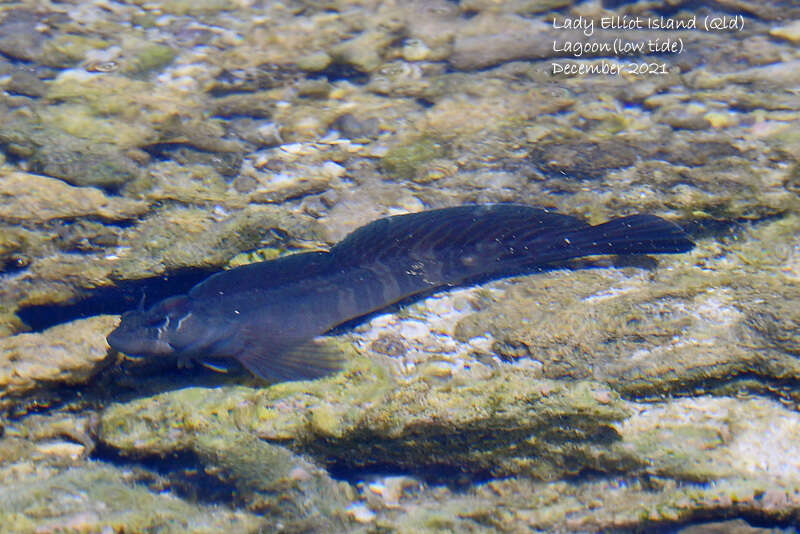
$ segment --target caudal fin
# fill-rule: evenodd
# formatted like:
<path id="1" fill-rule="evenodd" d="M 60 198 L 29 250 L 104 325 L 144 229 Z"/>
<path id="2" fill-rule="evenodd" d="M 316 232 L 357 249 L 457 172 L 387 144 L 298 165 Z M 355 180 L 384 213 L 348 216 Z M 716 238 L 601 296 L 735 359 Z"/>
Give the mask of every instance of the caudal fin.
<path id="1" fill-rule="evenodd" d="M 549 246 L 547 252 L 543 250 L 538 260 L 555 261 L 597 254 L 651 254 L 687 252 L 695 246 L 678 225 L 653 215 L 639 214 L 612 220 L 602 224 L 575 231 L 565 231 Z"/>

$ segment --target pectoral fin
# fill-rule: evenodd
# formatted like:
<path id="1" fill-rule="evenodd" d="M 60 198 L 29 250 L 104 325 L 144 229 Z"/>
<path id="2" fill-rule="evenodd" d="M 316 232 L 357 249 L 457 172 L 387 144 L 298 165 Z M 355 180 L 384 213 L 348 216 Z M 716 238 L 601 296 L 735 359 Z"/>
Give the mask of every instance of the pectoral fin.
<path id="1" fill-rule="evenodd" d="M 340 350 L 319 340 L 312 340 L 276 351 L 272 351 L 262 346 L 253 344 L 245 347 L 235 358 L 253 374 L 270 381 L 279 381 L 313 379 L 319 378 L 341 370 L 345 361 Z"/>

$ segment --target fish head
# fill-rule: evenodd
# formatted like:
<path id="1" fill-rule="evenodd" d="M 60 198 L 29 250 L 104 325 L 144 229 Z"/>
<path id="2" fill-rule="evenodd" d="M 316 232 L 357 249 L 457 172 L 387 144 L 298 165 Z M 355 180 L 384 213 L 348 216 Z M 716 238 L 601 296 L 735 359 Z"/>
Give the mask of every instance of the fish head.
<path id="1" fill-rule="evenodd" d="M 120 323 L 107 337 L 107 342 L 113 349 L 127 354 L 143 356 L 166 356 L 175 354 L 176 350 L 170 342 L 173 333 L 176 327 L 189 312 L 188 308 L 189 300 L 186 296 L 178 296 L 166 299 L 156 304 L 148 310 L 136 310 L 123 313 Z"/>

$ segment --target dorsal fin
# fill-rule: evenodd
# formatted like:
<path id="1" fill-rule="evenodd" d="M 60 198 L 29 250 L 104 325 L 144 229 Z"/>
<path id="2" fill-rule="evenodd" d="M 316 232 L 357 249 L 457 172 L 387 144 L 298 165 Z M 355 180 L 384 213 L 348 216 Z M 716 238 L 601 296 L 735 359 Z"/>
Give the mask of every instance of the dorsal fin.
<path id="1" fill-rule="evenodd" d="M 322 272 L 327 272 L 330 266 L 330 253 L 322 251 L 315 251 L 288 255 L 274 260 L 250 264 L 242 266 L 215 274 L 193 288 L 188 294 L 192 298 L 214 297 L 222 294 L 230 294 L 240 291 L 248 291 L 273 288 L 310 278 Z"/>
<path id="2" fill-rule="evenodd" d="M 399 215 L 377 220 L 353 232 L 331 249 L 337 265 L 353 264 L 400 256 L 408 256 L 411 250 L 419 256 L 445 248 L 452 251 L 466 250 L 482 242 L 508 243 L 533 239 L 539 233 L 559 232 L 587 228 L 588 224 L 574 217 L 531 207 L 511 204 L 496 204 L 492 205 L 472 205 L 432 210 L 413 214 Z"/>

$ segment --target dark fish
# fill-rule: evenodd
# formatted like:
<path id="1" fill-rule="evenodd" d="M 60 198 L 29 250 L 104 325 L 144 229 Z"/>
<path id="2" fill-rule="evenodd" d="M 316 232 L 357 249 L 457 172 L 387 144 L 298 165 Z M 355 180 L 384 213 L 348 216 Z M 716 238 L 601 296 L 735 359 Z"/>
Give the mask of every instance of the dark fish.
<path id="1" fill-rule="evenodd" d="M 300 253 L 278 259 L 244 266 L 213 275 L 183 295 L 161 301 L 148 310 L 125 312 L 119 325 L 107 338 L 113 348 L 132 355 L 202 358 L 234 358 L 257 376 L 273 380 L 288 380 L 323 376 L 340 368 L 340 358 L 313 344 L 312 339 L 340 324 L 385 307 L 410 296 L 443 286 L 455 285 L 474 278 L 528 270 L 554 262 L 595 254 L 681 253 L 695 246 L 677 225 L 652 215 L 634 215 L 591 226 L 577 218 L 525 206 L 500 204 L 484 206 L 463 206 L 384 218 L 357 229 L 328 251 Z"/>

